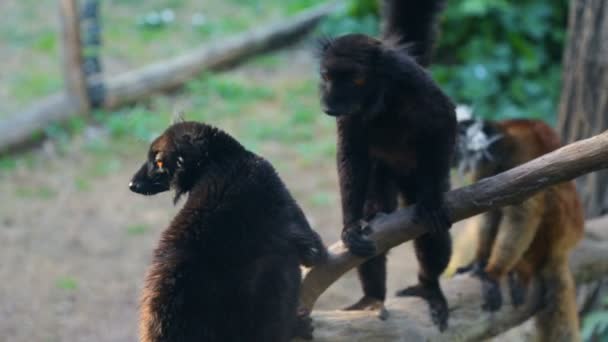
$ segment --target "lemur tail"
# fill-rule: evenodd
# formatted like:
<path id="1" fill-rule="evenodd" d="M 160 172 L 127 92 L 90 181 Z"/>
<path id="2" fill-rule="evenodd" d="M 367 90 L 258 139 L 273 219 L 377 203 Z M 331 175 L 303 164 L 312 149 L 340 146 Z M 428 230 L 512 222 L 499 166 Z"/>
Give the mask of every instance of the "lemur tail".
<path id="1" fill-rule="evenodd" d="M 402 46 L 406 46 L 410 55 L 416 58 L 419 64 L 426 67 L 430 64 L 433 48 L 437 33 L 437 17 L 443 8 L 446 0 L 383 0 L 382 5 L 383 22 L 382 29 L 382 35 L 384 39 L 396 40 L 396 43 Z"/>

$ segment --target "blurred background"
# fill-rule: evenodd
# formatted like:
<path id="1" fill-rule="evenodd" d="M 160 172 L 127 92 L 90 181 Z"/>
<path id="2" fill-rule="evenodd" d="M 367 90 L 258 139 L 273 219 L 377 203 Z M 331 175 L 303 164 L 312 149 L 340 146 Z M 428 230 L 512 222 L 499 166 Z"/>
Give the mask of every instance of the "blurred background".
<path id="1" fill-rule="evenodd" d="M 0 270 L 0 341 L 135 341 L 138 297 L 146 267 L 160 232 L 179 208 L 172 205 L 170 193 L 147 198 L 128 192 L 127 183 L 139 164 L 145 159 L 148 143 L 168 126 L 173 112 L 183 111 L 187 119 L 204 121 L 226 130 L 250 149 L 270 160 L 303 208 L 311 222 L 328 244 L 339 239 L 340 221 L 339 198 L 335 168 L 335 120 L 322 114 L 318 105 L 315 43 L 317 36 L 359 32 L 375 35 L 379 32 L 378 3 L 374 0 L 349 0 L 330 10 L 322 0 L 137 0 L 73 1 L 1 0 L 0 12 L 6 14 L 0 24 Z M 441 32 L 431 70 L 433 77 L 456 102 L 471 106 L 476 115 L 497 119 L 521 117 L 541 118 L 555 126 L 557 119 L 568 14 L 568 0 L 463 0 L 449 1 L 441 20 Z M 409 244 L 390 253 L 389 293 L 415 281 L 416 265 Z M 338 308 L 351 303 L 361 295 L 356 277 L 350 273 L 321 298 L 318 309 Z M 599 338 L 608 321 L 608 315 L 600 310 L 583 327 Z M 266 34 L 271 41 L 259 41 L 260 46 L 230 47 Z M 287 38 L 269 35 L 272 30 L 291 30 Z"/>

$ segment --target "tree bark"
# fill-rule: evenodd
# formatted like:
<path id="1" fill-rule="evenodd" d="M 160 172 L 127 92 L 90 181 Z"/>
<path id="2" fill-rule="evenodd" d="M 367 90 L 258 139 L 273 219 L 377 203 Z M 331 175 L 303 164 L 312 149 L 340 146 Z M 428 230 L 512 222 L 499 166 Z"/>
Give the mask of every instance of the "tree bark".
<path id="1" fill-rule="evenodd" d="M 546 187 L 575 178 L 587 173 L 608 167 L 608 131 L 594 137 L 571 144 L 512 169 L 489 178 L 484 179 L 472 185 L 451 191 L 446 194 L 445 201 L 453 223 L 486 211 L 492 208 L 513 204 L 521 201 Z M 362 263 L 364 259 L 356 257 L 347 252 L 340 241 L 330 247 L 330 256 L 327 263 L 305 271 L 300 299 L 303 307 L 311 311 L 318 297 L 334 282 L 349 270 Z M 378 253 L 382 253 L 404 242 L 414 239 L 427 231 L 426 227 L 412 222 L 414 206 L 409 206 L 388 215 L 381 216 L 371 222 L 372 233 L 370 237 L 376 244 Z"/>
<path id="2" fill-rule="evenodd" d="M 568 36 L 564 54 L 564 64 L 561 101 L 559 109 L 558 128 L 565 142 L 571 142 L 591 136 L 608 129 L 608 3 L 604 0 L 573 0 L 570 7 Z M 586 210 L 586 215 L 590 218 L 608 213 L 608 170 L 583 176 L 577 180 L 577 185 Z"/>

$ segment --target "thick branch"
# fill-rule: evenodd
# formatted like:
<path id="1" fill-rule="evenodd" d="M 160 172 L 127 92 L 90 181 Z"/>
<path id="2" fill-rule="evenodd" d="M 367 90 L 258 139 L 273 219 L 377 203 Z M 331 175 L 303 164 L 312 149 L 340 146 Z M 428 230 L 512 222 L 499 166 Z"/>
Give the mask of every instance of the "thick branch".
<path id="1" fill-rule="evenodd" d="M 502 293 L 505 300 L 503 307 L 495 313 L 489 313 L 481 310 L 480 281 L 465 274 L 443 282 L 443 287 L 449 302 L 450 310 L 450 320 L 448 329 L 441 334 L 430 321 L 427 306 L 422 300 L 413 298 L 391 298 L 386 302 L 390 317 L 385 321 L 379 320 L 373 313 L 361 311 L 357 312 L 331 311 L 313 312 L 315 342 L 328 341 L 337 342 L 344 341 L 475 341 L 484 340 L 497 335 L 521 324 L 532 316 L 541 306 L 542 292 L 537 282 L 533 283 L 527 294 L 526 303 L 516 309 L 511 305 L 508 293 Z M 587 224 L 587 229 L 590 233 L 574 251 L 571 260 L 571 266 L 578 284 L 602 278 L 608 271 L 608 243 L 606 231 L 608 220 L 603 220 L 603 224 L 594 228 L 592 223 Z M 507 289 L 506 283 L 501 288 Z"/>
<path id="2" fill-rule="evenodd" d="M 446 196 L 446 204 L 454 222 L 476 215 L 494 207 L 498 207 L 520 202 L 545 187 L 575 178 L 581 175 L 608 167 L 608 130 L 600 135 L 568 145 L 525 164 L 490 178 L 485 179 L 472 185 L 448 192 Z M 333 283 L 349 270 L 360 264 L 365 259 L 357 258 L 346 251 L 339 241 L 330 247 L 331 255 L 327 264 L 305 271 L 301 296 L 301 303 L 306 309 L 311 309 L 320 295 Z M 410 240 L 426 232 L 426 227 L 412 223 L 413 208 L 409 207 L 376 219 L 371 223 L 373 230 L 370 238 L 376 242 L 379 254 L 402 243 Z"/>

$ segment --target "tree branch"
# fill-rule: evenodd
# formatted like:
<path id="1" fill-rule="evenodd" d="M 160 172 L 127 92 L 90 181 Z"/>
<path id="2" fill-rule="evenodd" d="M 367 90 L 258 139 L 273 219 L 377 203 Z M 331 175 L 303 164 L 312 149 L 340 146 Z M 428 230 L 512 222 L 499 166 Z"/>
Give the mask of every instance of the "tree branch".
<path id="1" fill-rule="evenodd" d="M 460 275 L 442 283 L 450 306 L 450 319 L 448 329 L 441 334 L 430 321 L 427 305 L 421 299 L 400 297 L 387 299 L 389 318 L 385 321 L 379 320 L 373 313 L 362 311 L 314 311 L 313 316 L 315 328 L 314 337 L 315 342 L 386 341 L 476 341 L 488 339 L 521 324 L 532 316 L 542 305 L 542 290 L 537 282 L 533 281 L 528 291 L 525 304 L 515 309 L 511 304 L 509 295 L 503 292 L 504 304 L 500 311 L 489 313 L 481 310 L 482 300 L 479 280 L 468 275 Z M 601 278 L 608 272 L 608 234 L 606 234 L 608 220 L 603 220 L 603 225 L 594 227 L 592 223 L 587 224 L 587 236 L 574 251 L 571 260 L 571 267 L 579 284 Z M 502 289 L 508 289 L 507 285 L 503 284 Z"/>
<path id="2" fill-rule="evenodd" d="M 446 193 L 446 204 L 454 222 L 467 218 L 494 208 L 520 202 L 543 188 L 565 181 L 570 180 L 587 173 L 608 167 L 608 131 L 599 135 L 568 145 L 513 169 L 462 188 Z M 315 268 L 305 270 L 301 294 L 301 305 L 311 311 L 318 297 L 333 283 L 349 270 L 362 263 L 364 259 L 356 257 L 347 252 L 340 241 L 330 247 L 331 254 L 327 263 Z M 381 253 L 404 242 L 411 240 L 427 231 L 424 226 L 413 223 L 413 205 L 399 210 L 392 214 L 380 217 L 371 222 L 373 233 L 369 236 L 377 244 L 377 252 Z"/>

